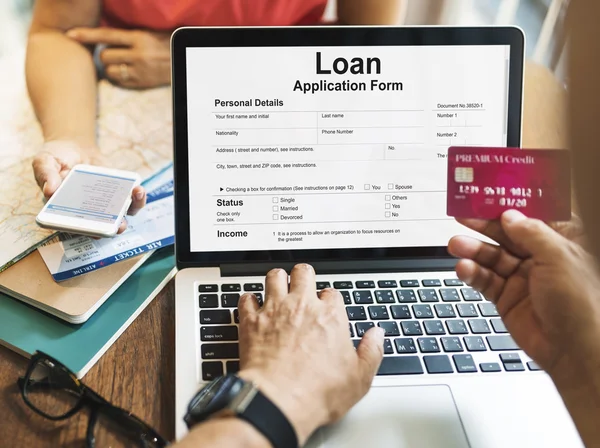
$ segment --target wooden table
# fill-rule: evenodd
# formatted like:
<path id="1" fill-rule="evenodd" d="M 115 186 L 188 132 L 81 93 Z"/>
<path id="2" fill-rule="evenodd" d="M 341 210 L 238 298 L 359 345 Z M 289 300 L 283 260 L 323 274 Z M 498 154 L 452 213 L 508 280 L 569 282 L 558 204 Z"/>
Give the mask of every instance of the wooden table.
<path id="1" fill-rule="evenodd" d="M 132 412 L 151 425 L 165 437 L 174 439 L 174 393 L 175 389 L 174 372 L 174 285 L 171 281 L 167 286 L 106 353 L 84 378 L 85 383 L 111 402 Z M 50 422 L 35 414 L 23 403 L 16 384 L 17 378 L 24 373 L 28 363 L 26 359 L 0 346 L 0 445 L 13 448 L 30 447 L 83 447 L 87 423 L 87 412 L 83 412 L 68 420 L 58 423 Z M 564 89 L 545 68 L 528 65 L 526 72 L 526 92 L 523 147 L 566 147 L 567 136 L 565 130 L 566 96 Z"/>

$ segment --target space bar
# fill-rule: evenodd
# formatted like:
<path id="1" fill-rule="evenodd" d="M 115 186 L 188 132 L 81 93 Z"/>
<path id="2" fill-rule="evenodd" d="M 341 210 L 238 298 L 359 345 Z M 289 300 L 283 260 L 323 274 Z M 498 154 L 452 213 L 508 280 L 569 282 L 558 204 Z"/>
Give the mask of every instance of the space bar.
<path id="1" fill-rule="evenodd" d="M 418 356 L 402 356 L 400 357 L 384 357 L 378 371 L 377 375 L 397 375 L 420 374 L 424 373 L 421 362 Z"/>

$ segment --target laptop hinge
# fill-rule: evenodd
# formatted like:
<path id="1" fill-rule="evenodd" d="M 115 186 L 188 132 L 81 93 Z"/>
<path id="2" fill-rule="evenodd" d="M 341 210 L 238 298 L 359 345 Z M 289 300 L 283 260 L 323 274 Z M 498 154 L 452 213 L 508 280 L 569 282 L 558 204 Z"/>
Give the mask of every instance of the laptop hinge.
<path id="1" fill-rule="evenodd" d="M 309 262 L 315 269 L 318 274 L 347 274 L 397 272 L 445 271 L 453 270 L 457 261 L 455 258 L 437 258 L 425 259 L 420 259 L 369 260 L 365 261 L 329 261 Z M 256 262 L 223 264 L 220 266 L 221 272 L 221 276 L 225 277 L 238 276 L 261 276 L 266 274 L 270 270 L 274 268 L 282 268 L 289 272 L 297 262 L 277 262 Z"/>

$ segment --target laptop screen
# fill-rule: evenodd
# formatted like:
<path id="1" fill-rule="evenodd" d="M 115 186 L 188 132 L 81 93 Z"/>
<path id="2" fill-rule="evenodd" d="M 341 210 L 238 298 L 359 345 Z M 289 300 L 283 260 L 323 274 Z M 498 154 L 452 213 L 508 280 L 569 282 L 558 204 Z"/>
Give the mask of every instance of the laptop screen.
<path id="1" fill-rule="evenodd" d="M 188 156 L 189 168 L 190 252 L 208 252 L 445 246 L 451 236 L 467 231 L 446 215 L 446 176 L 448 147 L 455 145 L 507 146 L 510 45 L 429 45 L 425 46 L 287 47 L 186 48 Z"/>

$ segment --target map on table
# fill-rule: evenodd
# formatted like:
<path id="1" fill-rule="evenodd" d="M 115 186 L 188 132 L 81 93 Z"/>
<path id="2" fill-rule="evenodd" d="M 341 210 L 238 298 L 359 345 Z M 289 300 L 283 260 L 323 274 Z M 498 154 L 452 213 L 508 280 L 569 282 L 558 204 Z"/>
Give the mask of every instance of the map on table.
<path id="1" fill-rule="evenodd" d="M 9 119 L 0 124 L 0 272 L 33 250 L 40 244 L 53 236 L 54 232 L 38 227 L 34 219 L 43 206 L 43 196 L 34 179 L 31 164 L 34 156 L 43 142 L 41 130 L 25 91 L 20 96 L 12 95 L 15 111 Z M 144 179 L 165 166 L 172 158 L 172 135 L 171 90 L 167 87 L 143 91 L 124 90 L 102 80 L 99 85 L 98 143 L 101 151 L 110 162 L 110 168 L 137 171 Z"/>

